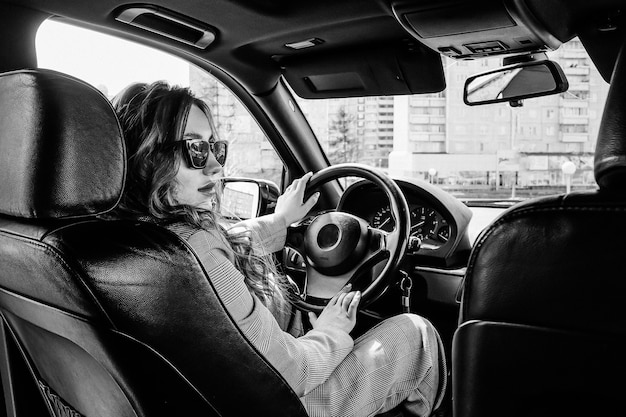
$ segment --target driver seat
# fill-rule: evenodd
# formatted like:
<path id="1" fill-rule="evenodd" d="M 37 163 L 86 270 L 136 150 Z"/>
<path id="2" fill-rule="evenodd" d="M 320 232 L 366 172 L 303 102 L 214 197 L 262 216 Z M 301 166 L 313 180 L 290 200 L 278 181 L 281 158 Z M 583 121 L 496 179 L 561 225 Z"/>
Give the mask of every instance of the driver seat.
<path id="1" fill-rule="evenodd" d="M 595 177 L 600 190 L 573 193 L 530 200 L 509 209 L 484 230 L 474 244 L 466 272 L 461 309 L 460 325 L 454 335 L 452 357 L 453 415 L 457 417 L 611 415 L 624 415 L 623 395 L 626 385 L 623 375 L 626 371 L 626 311 L 623 306 L 626 285 L 624 261 L 626 249 L 626 51 L 623 47 L 615 67 L 599 133 L 595 156 Z"/>
<path id="2" fill-rule="evenodd" d="M 0 278 L 0 366 L 7 416 L 87 416 L 91 417 L 204 416 L 307 416 L 299 399 L 276 370 L 246 340 L 224 308 L 194 252 L 174 234 L 154 224 L 102 218 L 118 204 L 125 180 L 125 149 L 119 124 L 110 103 L 99 91 L 74 78 L 49 70 L 23 70 L 0 74 Z"/>

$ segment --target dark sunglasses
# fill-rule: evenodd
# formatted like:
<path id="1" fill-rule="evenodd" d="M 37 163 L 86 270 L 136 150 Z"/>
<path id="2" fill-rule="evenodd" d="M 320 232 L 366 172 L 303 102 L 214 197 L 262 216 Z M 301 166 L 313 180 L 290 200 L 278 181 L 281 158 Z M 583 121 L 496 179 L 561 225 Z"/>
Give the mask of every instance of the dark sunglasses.
<path id="1" fill-rule="evenodd" d="M 164 145 L 163 149 L 168 149 L 177 146 L 182 146 L 185 152 L 184 153 L 189 167 L 196 169 L 201 169 L 205 168 L 209 157 L 209 152 L 213 153 L 218 163 L 222 166 L 225 164 L 228 151 L 228 143 L 225 141 L 220 141 L 210 142 L 200 139 L 184 139 Z"/>

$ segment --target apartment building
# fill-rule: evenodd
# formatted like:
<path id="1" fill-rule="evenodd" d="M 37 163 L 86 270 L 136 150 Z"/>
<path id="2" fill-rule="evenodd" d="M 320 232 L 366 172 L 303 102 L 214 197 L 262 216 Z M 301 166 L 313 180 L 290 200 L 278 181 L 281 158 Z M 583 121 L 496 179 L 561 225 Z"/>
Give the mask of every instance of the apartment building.
<path id="1" fill-rule="evenodd" d="M 559 184 L 563 182 L 562 166 L 565 161 L 572 161 L 577 168 L 573 181 L 579 185 L 593 185 L 593 152 L 608 86 L 594 68 L 579 40 L 572 40 L 548 55 L 561 65 L 569 81 L 569 90 L 563 94 L 527 100 L 523 107 L 512 107 L 505 103 L 480 106 L 466 106 L 462 99 L 463 85 L 468 76 L 500 66 L 500 60 L 470 61 L 445 61 L 447 87 L 444 94 L 395 98 L 396 111 L 394 152 L 390 155 L 390 172 L 395 175 L 432 179 L 432 172 L 436 172 L 436 181 L 442 184 L 491 184 L 497 187 L 527 187 Z"/>

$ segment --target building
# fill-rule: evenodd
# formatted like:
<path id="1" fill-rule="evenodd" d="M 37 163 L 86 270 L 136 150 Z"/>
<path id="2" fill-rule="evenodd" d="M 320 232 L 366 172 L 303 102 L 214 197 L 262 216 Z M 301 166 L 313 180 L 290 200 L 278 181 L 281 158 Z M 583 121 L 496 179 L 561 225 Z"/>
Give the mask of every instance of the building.
<path id="1" fill-rule="evenodd" d="M 480 106 L 466 106 L 462 99 L 463 85 L 468 76 L 501 66 L 498 59 L 479 61 L 460 61 L 446 60 L 445 65 L 447 85 L 446 94 L 403 97 L 395 97 L 394 151 L 391 156 L 390 174 L 431 179 L 429 172 L 436 172 L 436 182 L 448 187 L 472 185 L 484 185 L 509 189 L 560 185 L 565 180 L 561 168 L 564 162 L 573 161 L 577 167 L 573 184 L 593 187 L 593 152 L 608 86 L 595 69 L 579 41 L 574 39 L 548 55 L 561 65 L 569 81 L 569 90 L 562 94 L 532 99 L 532 106 L 512 107 L 505 103 Z"/>

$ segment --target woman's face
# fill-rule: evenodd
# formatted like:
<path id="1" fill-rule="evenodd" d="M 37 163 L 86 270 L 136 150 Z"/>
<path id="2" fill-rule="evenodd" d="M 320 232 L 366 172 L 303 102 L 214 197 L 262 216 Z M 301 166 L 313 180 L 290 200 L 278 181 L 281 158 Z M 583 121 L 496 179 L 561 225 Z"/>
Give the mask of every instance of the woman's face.
<path id="1" fill-rule="evenodd" d="M 180 166 L 175 178 L 177 182 L 175 197 L 179 204 L 185 204 L 211 210 L 216 197 L 216 183 L 223 174 L 222 166 L 216 160 L 213 154 L 209 152 L 209 158 L 204 169 L 196 169 L 190 168 L 185 160 L 181 161 Z M 214 141 L 213 134 L 208 118 L 199 107 L 193 105 L 190 110 L 188 117 L 186 126 L 184 130 L 183 139 L 201 139 L 205 141 Z"/>

